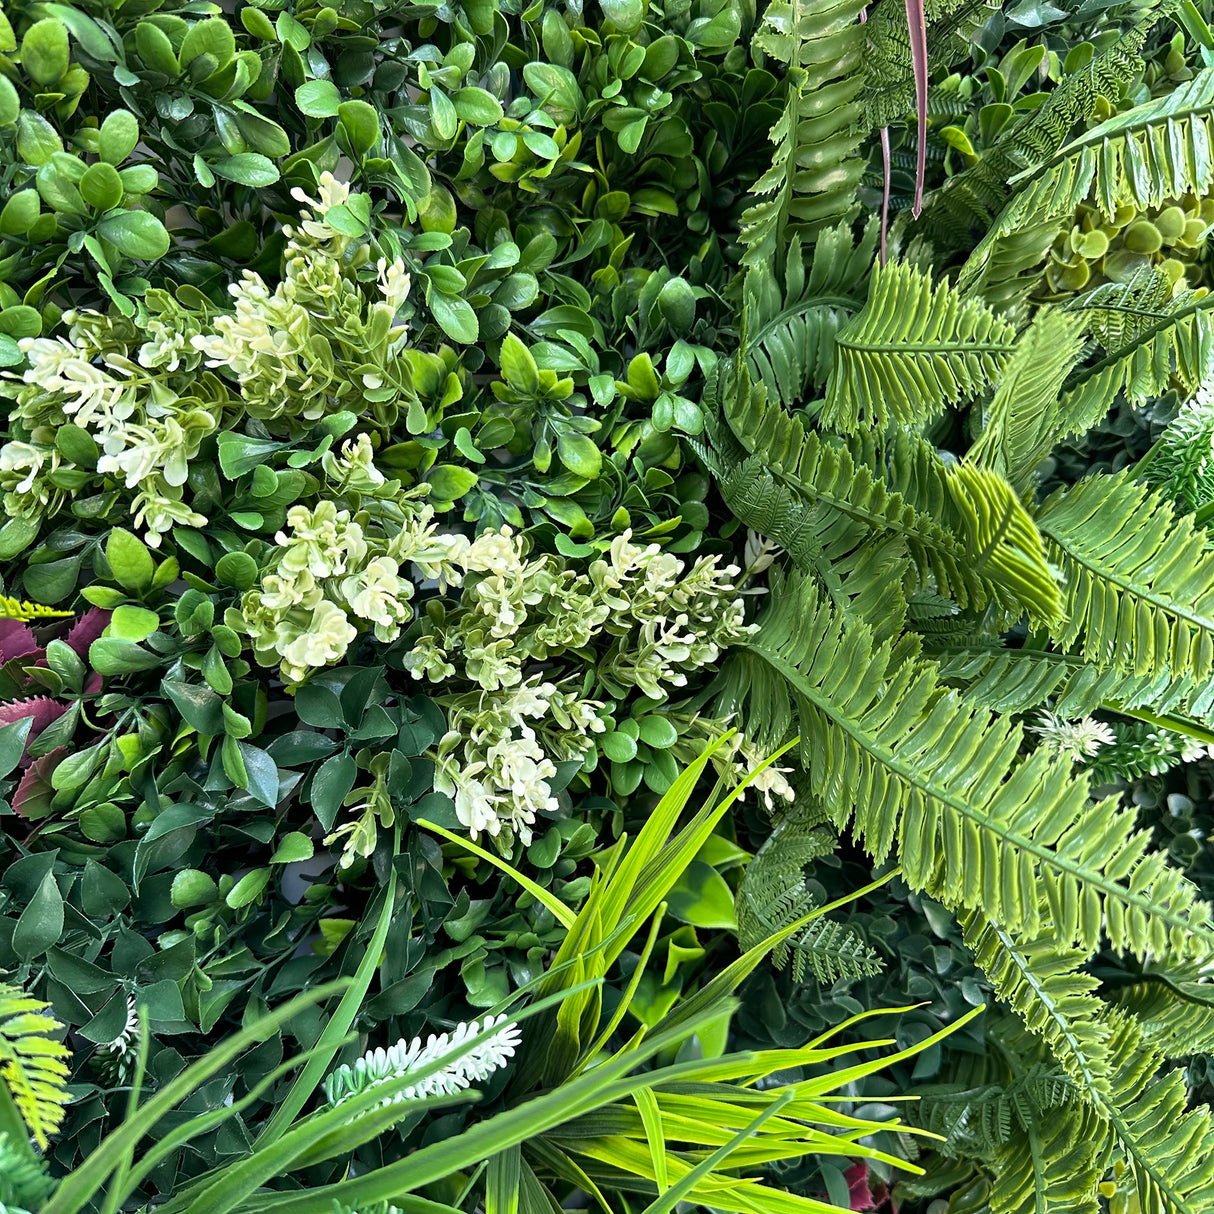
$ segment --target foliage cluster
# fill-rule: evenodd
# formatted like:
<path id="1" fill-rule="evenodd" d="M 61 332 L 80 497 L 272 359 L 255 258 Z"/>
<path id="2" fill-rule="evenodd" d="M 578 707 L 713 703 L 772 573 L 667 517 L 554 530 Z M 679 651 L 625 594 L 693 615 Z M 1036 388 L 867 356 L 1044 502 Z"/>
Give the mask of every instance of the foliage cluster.
<path id="1" fill-rule="evenodd" d="M 944 1214 L 1200 1214 L 1214 1195 L 1214 850 L 1214 550 L 1214 311 L 1206 236 L 1214 215 L 1214 38 L 1209 0 L 1087 0 L 1070 13 L 1042 0 L 809 0 L 387 1 L 7 0 L 0 26 L 0 1210 L 451 1214 L 704 1207 L 744 1214 L 816 1214 L 889 1202 Z"/>

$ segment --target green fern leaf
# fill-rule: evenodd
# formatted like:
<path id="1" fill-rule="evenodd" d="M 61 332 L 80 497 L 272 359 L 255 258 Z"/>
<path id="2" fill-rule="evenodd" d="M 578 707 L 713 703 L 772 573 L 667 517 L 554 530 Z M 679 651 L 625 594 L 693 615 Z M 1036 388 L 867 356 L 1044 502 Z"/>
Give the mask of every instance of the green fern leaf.
<path id="1" fill-rule="evenodd" d="M 822 423 L 846 434 L 873 427 L 883 430 L 892 422 L 911 427 L 933 416 L 950 403 L 970 399 L 992 383 L 1010 360 L 1015 344 L 1015 329 L 976 300 L 963 298 L 951 284 L 942 281 L 933 288 L 930 275 L 910 265 L 891 264 L 874 271 L 865 308 L 838 333 L 834 367 L 820 415 Z"/>
<path id="2" fill-rule="evenodd" d="M 1033 472 L 1058 441 L 1058 398 L 1064 380 L 1083 351 L 1082 320 L 1057 310 L 1043 309 L 1017 344 L 1015 352 L 1007 364 L 985 416 L 984 430 L 968 454 L 969 460 L 1004 476 L 1018 493 L 1026 493 L 1031 486 Z"/>
<path id="3" fill-rule="evenodd" d="M 1138 475 L 1176 501 L 1183 509 L 1200 512 L 1199 519 L 1203 519 L 1214 498 L 1214 380 L 1206 379 L 1192 400 L 1186 402 L 1152 449 L 1137 465 Z"/>
<path id="4" fill-rule="evenodd" d="M 1103 1170 L 1103 1135 L 1097 1117 L 1080 1106 L 1057 1108 L 1032 1120 L 1003 1146 L 993 1161 L 991 1214 L 1096 1214 L 1102 1209 L 1097 1187 Z"/>
<path id="5" fill-rule="evenodd" d="M 1143 974 L 1138 982 L 1115 991 L 1113 998 L 1116 1006 L 1133 1016 L 1148 1043 L 1166 1059 L 1182 1059 L 1194 1054 L 1214 1052 L 1214 982 L 1204 981 L 1194 966 L 1190 973 L 1150 972 Z"/>
<path id="6" fill-rule="evenodd" d="M 1050 559 L 1063 571 L 1065 606 L 1063 622 L 1052 634 L 1066 648 L 1076 647 L 1089 662 L 1144 674 L 1168 672 L 1204 679 L 1214 667 L 1214 555 L 1208 551 L 1205 535 L 1196 531 L 1189 516 L 1180 516 L 1160 494 L 1132 480 L 1132 470 L 1112 476 L 1094 476 L 1052 496 L 1038 512 L 1037 526 L 1046 538 Z"/>
<path id="7" fill-rule="evenodd" d="M 69 1051 L 62 1042 L 54 1039 L 53 1034 L 63 1032 L 63 1026 L 43 1012 L 49 1005 L 25 994 L 19 989 L 0 982 L 0 1076 L 35 1141 L 44 1151 L 62 1123 L 68 1099 L 66 1089 Z"/>
<path id="8" fill-rule="evenodd" d="M 1190 292 L 1162 301 L 1155 297 L 1157 277 L 1149 276 L 1124 284 L 1107 284 L 1115 290 L 1100 288 L 1077 301 L 1072 309 L 1082 314 L 1089 310 L 1097 320 L 1097 328 L 1110 343 L 1103 358 L 1073 373 L 1064 384 L 1056 429 L 1059 437 L 1083 433 L 1106 415 L 1121 391 L 1131 403 L 1140 404 L 1166 391 L 1175 376 L 1187 393 L 1193 390 L 1204 376 L 1214 354 L 1214 296 L 1197 297 Z"/>
<path id="9" fill-rule="evenodd" d="M 858 243 L 854 239 L 849 225 L 843 224 L 822 231 L 815 241 L 807 274 L 799 235 L 790 242 L 782 289 L 772 263 L 766 260 L 752 267 L 745 279 L 744 354 L 754 380 L 762 381 L 770 398 L 790 407 L 799 406 L 809 386 L 824 384 L 833 366 L 836 334 L 862 303 L 878 239 L 878 225 L 869 223 Z"/>
<path id="10" fill-rule="evenodd" d="M 952 906 L 979 906 L 1032 938 L 1042 923 L 1037 891 L 1048 893 L 1049 913 L 1060 939 L 1078 939 L 1091 949 L 1105 932 L 1114 948 L 1154 955 L 1200 955 L 1214 948 L 1209 908 L 1195 898 L 1193 887 L 1149 849 L 1149 832 L 1134 830 L 1134 813 L 1111 800 L 1089 804 L 1087 780 L 1039 750 L 1020 761 L 1021 729 L 940 688 L 935 664 L 917 660 L 911 640 L 874 645 L 871 630 L 828 607 L 805 579 L 774 580 L 771 601 L 747 647 L 784 676 L 798 710 L 802 759 L 813 793 L 826 804 L 851 808 L 856 832 L 879 861 L 895 846 L 907 883 Z"/>
<path id="11" fill-rule="evenodd" d="M 742 262 L 748 267 L 782 259 L 793 233 L 807 235 L 851 217 L 856 210 L 855 190 L 866 164 L 856 153 L 864 135 L 856 126 L 861 113 L 856 98 L 862 86 L 863 29 L 858 20 L 865 0 L 775 0 L 767 8 L 752 45 L 788 67 L 788 97 L 783 113 L 769 134 L 775 146 L 771 167 L 751 187 L 756 200 L 742 215 L 739 238 L 744 248 Z"/>

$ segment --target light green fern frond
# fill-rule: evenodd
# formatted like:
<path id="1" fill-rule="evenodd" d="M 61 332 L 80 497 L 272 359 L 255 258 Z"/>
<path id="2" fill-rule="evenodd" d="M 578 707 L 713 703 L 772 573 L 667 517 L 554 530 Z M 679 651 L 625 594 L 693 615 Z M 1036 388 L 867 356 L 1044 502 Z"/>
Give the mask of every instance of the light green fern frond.
<path id="1" fill-rule="evenodd" d="M 25 1143 L 13 1143 L 7 1133 L 0 1133 L 0 1210 L 6 1210 L 11 1214 L 22 1214 L 26 1211 L 37 1211 L 53 1190 L 54 1182 L 50 1179 L 45 1162 L 31 1153 Z"/>
<path id="2" fill-rule="evenodd" d="M 1027 943 L 1017 940 L 978 910 L 960 915 L 966 939 L 1000 997 L 1046 1042 L 1054 1056 L 1074 1079 L 1091 1112 L 1086 1121 L 1088 1135 L 1121 1156 L 1135 1177 L 1143 1214 L 1201 1214 L 1214 1176 L 1214 1123 L 1207 1108 L 1185 1113 L 1186 1095 L 1182 1071 L 1159 1075 L 1161 1056 L 1148 1046 L 1136 1021 L 1093 995 L 1096 980 L 1082 971 L 1087 952 L 1062 947 L 1046 939 Z"/>
<path id="3" fill-rule="evenodd" d="M 1189 973 L 1151 972 L 1143 974 L 1139 981 L 1113 991 L 1112 1001 L 1126 1013 L 1131 1014 L 1139 1025 L 1146 1041 L 1166 1059 L 1182 1059 L 1194 1054 L 1214 1052 L 1214 982 L 1204 980 L 1194 967 Z"/>
<path id="4" fill-rule="evenodd" d="M 953 598 L 961 607 L 994 601 L 1015 614 L 1051 619 L 1060 601 L 1053 576 L 1040 559 L 1041 546 L 1032 522 L 1007 485 L 996 477 L 948 470 L 934 451 L 898 447 L 881 467 L 864 462 L 864 455 L 885 459 L 885 453 L 856 447 L 861 457 L 811 431 L 750 383 L 743 367 L 720 367 L 705 399 L 719 406 L 734 437 L 718 436 L 718 446 L 741 448 L 752 456 L 744 460 L 728 450 L 718 454 L 723 494 L 736 515 L 752 528 L 788 545 L 776 530 L 797 527 L 798 564 L 822 575 L 836 602 L 841 601 L 840 579 L 862 560 L 871 574 L 890 560 L 904 559 L 922 586 Z M 887 475 L 896 489 L 902 480 L 922 493 L 923 508 L 917 508 L 887 486 Z M 879 549 L 881 565 L 874 560 L 874 540 L 904 546 L 905 556 L 893 548 Z M 791 516 L 785 513 L 792 502 L 803 508 Z"/>
<path id="5" fill-rule="evenodd" d="M 72 617 L 73 612 L 60 610 L 8 596 L 0 596 L 0 618 L 31 622 Z"/>
<path id="6" fill-rule="evenodd" d="M 753 266 L 744 280 L 744 356 L 754 379 L 763 382 L 769 397 L 791 408 L 800 405 L 810 385 L 824 384 L 833 366 L 836 334 L 850 316 L 861 307 L 875 252 L 879 226 L 870 222 L 857 242 L 848 223 L 821 231 L 815 242 L 807 274 L 800 236 L 790 242 L 781 286 L 773 262 L 765 260 Z"/>
<path id="7" fill-rule="evenodd" d="M 936 666 L 916 659 L 912 643 L 874 645 L 871 630 L 831 609 L 806 579 L 774 580 L 771 601 L 747 647 L 784 676 L 797 709 L 802 759 L 814 795 L 827 804 L 851 808 L 855 831 L 879 861 L 895 847 L 907 883 L 954 907 L 981 907 L 1031 940 L 1041 926 L 1040 890 L 1048 895 L 1049 915 L 1060 940 L 1078 939 L 1092 949 L 1105 933 L 1113 947 L 1146 955 L 1201 955 L 1214 949 L 1210 908 L 1196 899 L 1194 888 L 1150 848 L 1149 832 L 1135 830 L 1134 813 L 1111 799 L 1091 804 L 1086 778 L 1073 776 L 1070 764 L 1037 751 L 1021 760 L 1021 728 L 1006 718 L 995 717 L 940 686 Z"/>
<path id="8" fill-rule="evenodd" d="M 43 1013 L 49 1005 L 25 994 L 19 989 L 0 982 L 0 1077 L 35 1141 L 44 1150 L 62 1122 L 69 1099 L 65 1089 L 68 1075 L 67 1059 L 70 1055 L 67 1047 L 52 1035 L 64 1030 L 57 1020 Z"/>
<path id="9" fill-rule="evenodd" d="M 1065 606 L 1062 624 L 1052 632 L 1065 648 L 1075 647 L 1089 661 L 1147 675 L 1167 669 L 1173 677 L 1191 674 L 1203 680 L 1214 667 L 1214 554 L 1209 552 L 1205 535 L 1196 531 L 1190 516 L 1180 516 L 1158 492 L 1132 480 L 1132 470 L 1109 476 L 1093 476 L 1052 496 L 1038 512 L 1037 525 L 1046 539 L 1050 558 L 1063 573 Z"/>
<path id="10" fill-rule="evenodd" d="M 774 0 L 765 10 L 763 19 L 752 45 L 788 67 L 788 96 L 783 113 L 769 134 L 775 146 L 771 167 L 751 187 L 756 200 L 742 215 L 739 239 L 744 247 L 742 262 L 748 267 L 782 259 L 793 233 L 807 235 L 851 217 L 857 209 L 855 192 L 866 163 L 857 153 L 864 134 L 857 127 L 861 112 L 856 98 L 864 83 L 860 69 L 864 46 L 863 28 L 858 19 L 865 0 Z"/>
<path id="11" fill-rule="evenodd" d="M 822 423 L 847 435 L 872 426 L 882 430 L 892 422 L 910 426 L 934 416 L 948 404 L 971 399 L 996 379 L 1012 356 L 1016 337 L 1013 325 L 996 317 L 982 302 L 961 296 L 951 284 L 941 281 L 933 287 L 931 275 L 909 265 L 891 264 L 874 271 L 865 307 L 838 333 L 835 363 L 820 416 Z"/>
<path id="12" fill-rule="evenodd" d="M 1058 310 L 1042 309 L 1017 344 L 1016 349 L 1000 377 L 993 399 L 985 412 L 984 429 L 966 457 L 979 467 L 989 468 L 1005 477 L 1016 492 L 1026 493 L 1031 486 L 1033 472 L 1058 441 L 1058 398 L 1064 381 L 1084 349 L 1083 321 Z"/>
<path id="13" fill-rule="evenodd" d="M 1214 683 L 1187 677 L 1175 679 L 1167 672 L 1139 675 L 1109 666 L 1098 666 L 1074 654 L 1033 647 L 1010 649 L 995 641 L 927 635 L 924 649 L 939 663 L 941 679 L 963 690 L 966 697 L 1000 713 L 1023 713 L 1049 705 L 1064 720 L 1078 719 L 1100 709 L 1129 713 L 1144 709 L 1156 716 L 1188 717 L 1201 724 L 1214 725 Z"/>
<path id="14" fill-rule="evenodd" d="M 992 1162 L 991 1214 L 1099 1214 L 1101 1206 L 1097 1186 L 1102 1174 L 1102 1156 L 1107 1154 L 1106 1135 L 1091 1131 L 1101 1129 L 1097 1118 L 1084 1107 L 1074 1104 L 1049 1110 L 1026 1122 L 1001 1148 Z"/>

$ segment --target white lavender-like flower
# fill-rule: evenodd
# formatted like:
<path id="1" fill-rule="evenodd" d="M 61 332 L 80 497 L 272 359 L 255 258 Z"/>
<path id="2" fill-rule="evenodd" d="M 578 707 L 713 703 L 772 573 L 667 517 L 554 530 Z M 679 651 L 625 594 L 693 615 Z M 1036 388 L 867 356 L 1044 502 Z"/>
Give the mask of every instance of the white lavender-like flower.
<path id="1" fill-rule="evenodd" d="M 1076 721 L 1068 721 L 1049 711 L 1043 711 L 1039 716 L 1037 726 L 1029 727 L 1029 731 L 1039 735 L 1043 747 L 1054 756 L 1070 758 L 1073 763 L 1096 756 L 1102 747 L 1116 741 L 1116 735 L 1110 726 L 1089 716 Z"/>
<path id="2" fill-rule="evenodd" d="M 460 1023 L 449 1033 L 430 1035 L 424 1046 L 420 1037 L 402 1039 L 393 1046 L 370 1051 L 352 1065 L 340 1065 L 325 1081 L 325 1092 L 330 1105 L 336 1107 L 355 1096 L 388 1082 L 406 1078 L 409 1074 L 454 1052 L 472 1038 L 480 1036 L 482 1040 L 438 1070 L 420 1079 L 417 1084 L 400 1089 L 380 1102 L 380 1107 L 433 1095 L 453 1094 L 487 1078 L 511 1059 L 521 1039 L 520 1030 L 514 1025 L 491 1032 L 507 1019 L 505 1015 L 486 1017 L 483 1022 Z"/>

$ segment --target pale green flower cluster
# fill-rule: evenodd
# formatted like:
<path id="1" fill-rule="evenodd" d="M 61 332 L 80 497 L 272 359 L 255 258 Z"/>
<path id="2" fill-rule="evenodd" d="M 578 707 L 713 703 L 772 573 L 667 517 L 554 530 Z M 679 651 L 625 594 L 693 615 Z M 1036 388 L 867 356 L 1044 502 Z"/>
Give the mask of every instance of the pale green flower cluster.
<path id="1" fill-rule="evenodd" d="M 313 507 L 297 505 L 288 510 L 285 529 L 276 534 L 276 557 L 262 572 L 258 585 L 244 593 L 238 611 L 230 611 L 228 623 L 251 638 L 257 662 L 265 666 L 280 666 L 283 679 L 290 685 L 298 684 L 313 670 L 340 661 L 361 631 L 371 628 L 379 642 L 392 642 L 412 617 L 415 584 L 410 565 L 419 571 L 418 579 L 435 578 L 458 585 L 463 571 L 456 563 L 469 546 L 466 537 L 439 535 L 432 508 L 413 500 L 427 487 L 417 486 L 412 497 L 399 493 L 399 482 L 386 482 L 374 465 L 369 439 L 364 435 L 346 442 L 338 455 L 327 456 L 322 468 L 338 492 L 356 487 L 372 497 L 371 507 L 354 512 L 332 499 L 321 500 Z"/>
<path id="2" fill-rule="evenodd" d="M 689 571 L 682 560 L 654 545 L 633 544 L 630 530 L 615 538 L 605 558 L 594 561 L 586 572 L 574 571 L 552 555 L 527 560 L 524 540 L 505 529 L 480 535 L 461 560 L 469 575 L 460 610 L 421 638 L 405 661 L 412 674 L 438 682 L 459 673 L 488 692 L 521 684 L 525 664 L 596 643 L 607 647 L 598 664 L 598 674 L 613 695 L 635 688 L 655 701 L 687 683 L 687 672 L 715 663 L 723 650 L 754 630 L 744 623 L 744 605 L 731 580 L 740 572 L 735 566 L 720 567 L 716 556 L 700 557 Z"/>
<path id="3" fill-rule="evenodd" d="M 112 477 L 135 495 L 131 507 L 135 523 L 154 547 L 175 524 L 201 528 L 209 521 L 184 498 L 188 469 L 204 439 L 245 414 L 296 433 L 300 425 L 347 407 L 390 413 L 410 394 L 408 368 L 402 357 L 407 327 L 398 317 L 411 289 L 403 261 L 380 259 L 373 272 L 367 243 L 342 234 L 324 221 L 328 211 L 350 199 L 348 186 L 323 173 L 318 201 L 295 190 L 295 197 L 311 206 L 297 227 L 289 227 L 283 280 L 272 292 L 259 275 L 248 271 L 231 288 L 233 311 L 219 313 L 201 292 L 150 290 L 132 319 L 88 311 L 64 314 L 71 327 L 66 338 L 24 338 L 19 345 L 29 364 L 24 373 L 7 375 L 6 393 L 16 398 L 10 417 L 11 440 L 0 447 L 0 490 L 7 515 L 36 519 L 60 510 L 93 477 Z M 97 457 L 76 465 L 86 452 L 55 441 L 64 425 L 78 425 L 96 442 Z M 371 571 L 368 593 L 378 594 L 387 574 Z M 362 267 L 375 281 L 364 288 L 357 275 Z"/>
<path id="4" fill-rule="evenodd" d="M 591 748 L 590 734 L 603 731 L 603 702 L 570 693 L 527 668 L 576 651 L 582 664 L 587 648 L 595 648 L 597 679 L 609 696 L 621 697 L 636 689 L 653 701 L 686 684 L 688 672 L 716 662 L 724 648 L 751 633 L 733 582 L 737 568 L 720 567 L 716 557 L 702 557 L 691 567 L 656 545 L 638 546 L 627 531 L 614 540 L 608 552 L 582 573 L 549 554 L 528 560 L 525 540 L 504 528 L 480 535 L 458 559 L 466 574 L 460 609 L 426 627 L 404 659 L 405 669 L 432 682 L 464 681 L 475 690 L 446 699 L 451 730 L 439 745 L 436 789 L 453 797 L 459 818 L 475 837 L 482 830 L 496 837 L 505 827 L 527 841 L 537 814 L 556 808 L 552 785 L 559 763 L 583 757 Z"/>
<path id="5" fill-rule="evenodd" d="M 200 359 L 187 345 L 192 318 L 164 292 L 150 291 L 146 303 L 146 328 L 142 331 L 131 321 L 92 312 L 65 315 L 71 325 L 67 338 L 26 338 L 19 344 L 28 361 L 9 421 L 15 438 L 0 447 L 0 481 L 7 515 L 34 518 L 57 511 L 88 472 L 75 467 L 55 441 L 61 428 L 71 424 L 86 432 L 97 448 L 96 473 L 112 476 L 137 493 L 131 506 L 137 527 L 144 528 L 153 547 L 174 524 L 201 526 L 207 521 L 182 499 L 190 460 L 197 456 L 202 440 L 218 429 L 226 400 L 208 384 L 185 385 L 163 375 L 162 370 L 191 371 Z"/>
<path id="6" fill-rule="evenodd" d="M 313 207 L 315 214 L 305 211 L 298 227 L 284 228 L 288 238 L 283 279 L 272 291 L 258 273 L 246 270 L 228 289 L 235 302 L 233 313 L 218 316 L 209 330 L 190 339 L 209 367 L 236 381 L 246 412 L 262 421 L 286 418 L 309 422 L 351 405 L 360 413 L 364 402 L 393 403 L 408 394 L 407 369 L 397 356 L 405 344 L 407 327 L 396 319 L 409 294 L 410 281 L 402 261 L 379 260 L 375 297 L 369 300 L 353 273 L 370 258 L 370 247 L 335 230 L 324 221 L 325 214 L 349 199 L 349 187 L 326 173 L 321 176 L 318 200 L 296 189 L 292 195 Z"/>

